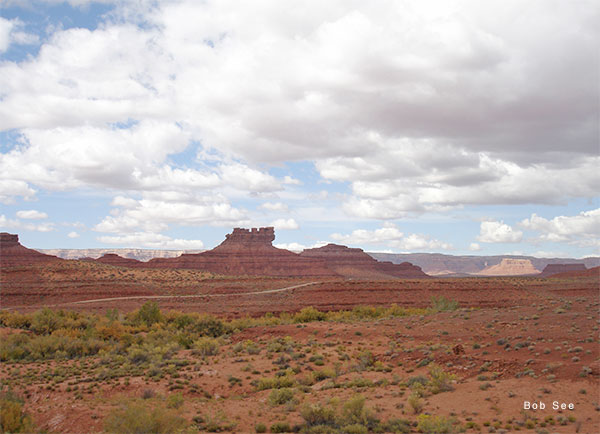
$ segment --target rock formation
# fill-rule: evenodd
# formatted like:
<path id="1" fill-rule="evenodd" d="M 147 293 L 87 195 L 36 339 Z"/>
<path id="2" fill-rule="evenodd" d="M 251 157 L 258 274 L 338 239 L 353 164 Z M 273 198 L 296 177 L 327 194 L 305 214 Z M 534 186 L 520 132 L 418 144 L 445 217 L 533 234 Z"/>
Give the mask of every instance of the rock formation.
<path id="1" fill-rule="evenodd" d="M 500 264 L 490 266 L 475 274 L 477 275 L 484 276 L 506 276 L 529 275 L 539 274 L 539 272 L 528 259 L 515 259 L 505 258 L 501 260 Z"/>
<path id="2" fill-rule="evenodd" d="M 111 253 L 107 253 L 94 261 L 102 263 L 115 266 L 128 267 L 139 267 L 143 263 L 134 259 L 122 257 L 116 254 Z"/>
<path id="3" fill-rule="evenodd" d="M 184 254 L 177 258 L 169 259 L 152 259 L 143 266 L 155 268 L 182 268 L 195 269 L 228 275 L 253 275 L 268 276 L 335 277 L 336 273 L 326 267 L 321 259 L 313 258 L 306 258 L 292 252 L 272 246 L 272 242 L 275 237 L 273 227 L 247 229 L 235 228 L 220 245 L 211 250 L 197 254 Z"/>
<path id="4" fill-rule="evenodd" d="M 587 269 L 584 264 L 578 263 L 580 264 L 550 264 L 546 266 L 539 276 L 540 277 L 546 277 L 554 275 L 561 273 L 572 272 L 579 272 L 586 271 Z"/>
<path id="5" fill-rule="evenodd" d="M 46 255 L 32 249 L 29 249 L 21 245 L 19 241 L 18 235 L 2 232 L 0 235 L 0 268 L 30 265 L 43 262 L 57 261 L 61 259 L 54 256 Z"/>
<path id="6" fill-rule="evenodd" d="M 329 244 L 323 247 L 304 250 L 300 255 L 305 258 L 312 258 L 324 260 L 326 266 L 341 276 L 352 278 L 421 278 L 428 277 L 420 268 L 407 262 L 399 264 L 394 264 L 390 262 L 380 262 L 376 260 L 359 248 L 350 248 L 345 246 L 333 244 Z"/>

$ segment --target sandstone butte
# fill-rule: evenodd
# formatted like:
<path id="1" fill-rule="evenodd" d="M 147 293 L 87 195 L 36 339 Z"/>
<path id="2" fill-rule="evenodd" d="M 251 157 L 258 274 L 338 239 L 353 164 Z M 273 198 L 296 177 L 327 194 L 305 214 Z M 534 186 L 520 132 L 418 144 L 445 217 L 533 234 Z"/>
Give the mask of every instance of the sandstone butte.
<path id="1" fill-rule="evenodd" d="M 548 264 L 541 273 L 538 277 L 546 277 L 562 273 L 579 272 L 583 272 L 587 270 L 586 266 L 581 263 L 576 263 L 574 264 Z"/>
<path id="2" fill-rule="evenodd" d="M 487 267 L 476 274 L 482 276 L 494 276 L 527 275 L 538 275 L 540 271 L 533 266 L 530 260 L 526 259 L 517 259 L 503 258 L 499 264 Z"/>
<path id="3" fill-rule="evenodd" d="M 394 264 L 390 262 L 381 262 L 376 260 L 359 248 L 350 248 L 345 246 L 333 244 L 328 244 L 320 248 L 306 249 L 299 255 L 302 257 L 320 259 L 326 263 L 327 267 L 339 275 L 350 278 L 388 278 L 392 277 L 403 278 L 425 278 L 429 276 L 422 271 L 420 267 L 414 265 L 408 262 L 404 262 L 400 264 Z"/>
<path id="4" fill-rule="evenodd" d="M 226 235 L 226 239 L 219 245 L 211 250 L 195 254 L 184 254 L 176 258 L 156 258 L 137 266 L 156 268 L 180 268 L 195 269 L 228 275 L 246 275 L 282 277 L 286 276 L 303 277 L 337 277 L 336 273 L 329 269 L 322 260 L 315 258 L 306 258 L 284 249 L 277 248 L 272 245 L 275 235 L 273 227 L 247 229 L 235 228 L 231 234 Z"/>
<path id="5" fill-rule="evenodd" d="M 35 250 L 26 248 L 20 244 L 18 236 L 19 235 L 2 232 L 0 235 L 0 267 L 10 267 L 25 266 L 43 262 L 62 261 L 60 258 L 53 256 L 43 254 Z"/>

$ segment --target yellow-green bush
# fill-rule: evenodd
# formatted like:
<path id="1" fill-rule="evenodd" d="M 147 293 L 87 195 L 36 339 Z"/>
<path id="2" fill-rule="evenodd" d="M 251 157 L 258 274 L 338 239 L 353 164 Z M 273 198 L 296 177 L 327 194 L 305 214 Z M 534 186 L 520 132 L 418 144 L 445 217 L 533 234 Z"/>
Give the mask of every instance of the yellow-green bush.
<path id="1" fill-rule="evenodd" d="M 133 401 L 129 401 L 124 403 L 117 409 L 111 412 L 106 418 L 104 422 L 104 427 L 106 431 L 110 433 L 131 434 L 168 434 L 181 432 L 188 426 L 188 422 L 183 418 L 174 410 L 166 409 L 160 406 Z"/>

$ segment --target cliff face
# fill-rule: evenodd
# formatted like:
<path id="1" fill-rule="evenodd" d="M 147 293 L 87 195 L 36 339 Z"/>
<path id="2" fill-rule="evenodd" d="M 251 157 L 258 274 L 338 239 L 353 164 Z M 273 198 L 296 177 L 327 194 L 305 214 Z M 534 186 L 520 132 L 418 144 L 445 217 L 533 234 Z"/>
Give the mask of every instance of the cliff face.
<path id="1" fill-rule="evenodd" d="M 284 276 L 319 277 L 333 277 L 337 274 L 326 267 L 322 261 L 316 258 L 305 258 L 290 251 L 273 247 L 271 242 L 275 239 L 274 227 L 247 229 L 235 228 L 220 245 L 211 250 L 197 254 L 184 254 L 177 258 L 169 259 L 152 259 L 144 266 L 156 268 L 181 268 L 196 269 L 220 274 L 233 275 Z"/>
<path id="2" fill-rule="evenodd" d="M 304 250 L 301 254 L 302 257 L 311 258 L 317 258 L 323 260 L 327 266 L 338 274 L 345 277 L 358 278 L 388 278 L 392 277 L 403 278 L 419 278 L 428 277 L 420 268 L 407 262 L 399 264 L 394 264 L 390 262 L 380 262 L 376 260 L 359 248 L 350 248 L 345 246 L 333 244 L 328 245 L 318 248 Z"/>
<path id="3" fill-rule="evenodd" d="M 540 277 L 546 277 L 554 275 L 561 273 L 574 272 L 579 272 L 586 271 L 587 269 L 584 264 L 548 264 L 539 276 Z"/>
<path id="4" fill-rule="evenodd" d="M 35 250 L 29 249 L 21 245 L 18 238 L 18 235 L 2 232 L 0 235 L 0 268 L 8 267 L 23 266 L 43 262 L 57 261 L 61 259 L 53 256 L 43 254 Z"/>

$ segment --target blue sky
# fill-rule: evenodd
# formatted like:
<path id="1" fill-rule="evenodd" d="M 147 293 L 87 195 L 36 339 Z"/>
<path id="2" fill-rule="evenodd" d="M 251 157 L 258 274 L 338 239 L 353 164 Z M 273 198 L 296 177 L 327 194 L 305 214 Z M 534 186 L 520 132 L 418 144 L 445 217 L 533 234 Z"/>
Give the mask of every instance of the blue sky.
<path id="1" fill-rule="evenodd" d="M 546 2 L 490 1 L 326 2 L 304 2 L 293 7 L 284 2 L 170 1 L 9 0 L 0 5 L 0 230 L 19 234 L 25 246 L 43 248 L 133 247 L 186 249 L 213 248 L 234 227 L 276 226 L 276 245 L 296 249 L 334 242 L 374 251 L 467 254 L 512 254 L 581 257 L 600 254 L 599 162 L 598 3 L 558 1 L 549 9 Z"/>

